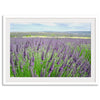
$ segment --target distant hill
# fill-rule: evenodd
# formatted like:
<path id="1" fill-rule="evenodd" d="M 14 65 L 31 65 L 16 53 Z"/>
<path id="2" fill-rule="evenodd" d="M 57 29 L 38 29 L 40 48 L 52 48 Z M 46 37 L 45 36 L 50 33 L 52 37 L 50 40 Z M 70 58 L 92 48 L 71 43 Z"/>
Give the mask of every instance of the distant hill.
<path id="1" fill-rule="evenodd" d="M 10 35 L 12 37 L 17 37 L 30 36 L 47 36 L 50 37 L 48 36 L 53 37 L 58 37 L 62 36 L 67 37 L 91 37 L 91 31 L 73 31 L 59 32 L 50 31 L 47 31 L 43 32 L 11 32 Z"/>

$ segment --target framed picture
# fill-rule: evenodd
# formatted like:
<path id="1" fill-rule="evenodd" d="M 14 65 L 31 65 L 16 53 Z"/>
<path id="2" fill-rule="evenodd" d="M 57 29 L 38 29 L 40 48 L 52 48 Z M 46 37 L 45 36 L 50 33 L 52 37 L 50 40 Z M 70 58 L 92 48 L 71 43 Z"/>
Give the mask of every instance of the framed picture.
<path id="1" fill-rule="evenodd" d="M 4 16 L 3 19 L 3 85 L 96 85 L 97 83 L 97 75 L 96 60 L 95 62 L 96 57 L 95 52 L 96 52 L 95 48 L 96 48 L 95 42 L 96 26 L 96 18 L 79 18 L 75 17 L 67 18 L 59 18 L 55 17 L 55 18 L 40 17 L 34 18 L 35 17 L 15 16 Z"/>

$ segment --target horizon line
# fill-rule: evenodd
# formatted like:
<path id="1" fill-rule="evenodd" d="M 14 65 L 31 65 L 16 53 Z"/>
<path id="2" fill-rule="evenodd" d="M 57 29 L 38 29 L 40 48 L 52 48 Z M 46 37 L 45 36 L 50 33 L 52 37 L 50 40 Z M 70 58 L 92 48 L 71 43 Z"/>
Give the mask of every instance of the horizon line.
<path id="1" fill-rule="evenodd" d="M 70 31 L 26 31 L 26 32 L 70 32 Z M 11 32 L 25 32 L 25 31 L 11 31 Z M 82 32 L 82 31 L 78 31 L 78 32 Z M 91 31 L 88 31 L 88 32 L 91 32 Z M 77 32 L 76 30 L 75 32 Z M 74 32 L 74 31 L 73 31 Z M 86 31 L 85 31 L 86 32 Z"/>

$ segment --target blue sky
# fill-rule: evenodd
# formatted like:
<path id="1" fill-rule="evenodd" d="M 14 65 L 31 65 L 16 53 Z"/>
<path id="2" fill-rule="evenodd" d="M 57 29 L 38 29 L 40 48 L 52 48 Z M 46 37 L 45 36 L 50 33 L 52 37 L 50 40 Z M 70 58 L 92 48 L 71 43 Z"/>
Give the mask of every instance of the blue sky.
<path id="1" fill-rule="evenodd" d="M 89 23 L 11 23 L 10 26 L 10 31 L 13 32 L 35 32 L 50 31 L 64 31 L 62 32 L 67 31 L 91 31 L 91 24 Z"/>

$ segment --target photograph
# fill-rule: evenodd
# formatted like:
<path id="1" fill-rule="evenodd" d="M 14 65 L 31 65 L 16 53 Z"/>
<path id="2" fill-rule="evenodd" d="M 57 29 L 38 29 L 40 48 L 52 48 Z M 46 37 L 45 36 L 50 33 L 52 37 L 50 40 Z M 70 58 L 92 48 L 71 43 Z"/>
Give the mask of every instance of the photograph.
<path id="1" fill-rule="evenodd" d="M 96 26 L 96 19 L 94 18 L 62 18 L 37 18 L 25 16 L 4 16 L 3 19 L 3 83 L 6 85 L 83 85 L 90 84 L 95 85 L 97 81 L 96 80 L 97 69 L 96 66 L 96 58 L 95 54 L 96 52 L 95 48 L 96 48 L 95 42 Z"/>
<path id="2" fill-rule="evenodd" d="M 84 23 L 79 22 L 72 23 L 74 22 L 69 23 L 65 23 L 47 22 L 42 22 L 38 23 L 10 23 L 10 77 L 91 77 L 91 23 Z"/>
<path id="3" fill-rule="evenodd" d="M 100 84 L 99 80 L 100 62 L 99 64 L 100 58 L 100 15 L 100 0 L 86 0 L 82 2 L 81 0 L 0 0 L 1 26 L 1 34 L 0 38 L 1 42 L 0 56 L 1 56 L 0 62 L 1 66 L 1 77 L 0 96 L 0 100 L 25 100 L 29 99 L 40 100 L 67 100 L 65 99 L 72 100 L 100 100 Z"/>

